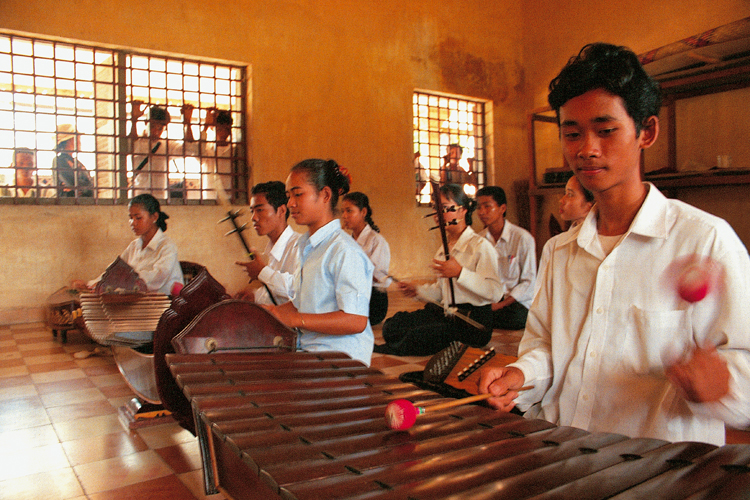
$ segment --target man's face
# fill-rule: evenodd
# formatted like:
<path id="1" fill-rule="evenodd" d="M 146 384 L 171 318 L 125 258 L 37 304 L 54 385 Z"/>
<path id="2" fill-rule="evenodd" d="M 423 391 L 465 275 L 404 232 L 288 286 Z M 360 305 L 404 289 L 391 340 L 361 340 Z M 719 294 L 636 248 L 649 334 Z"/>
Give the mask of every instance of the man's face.
<path id="1" fill-rule="evenodd" d="M 34 159 L 32 154 L 27 153 L 18 153 L 16 156 L 16 184 L 19 186 L 31 186 L 33 183 Z"/>
<path id="2" fill-rule="evenodd" d="M 454 165 L 458 164 L 458 163 L 461 158 L 461 152 L 459 148 L 457 147 L 450 147 L 448 152 L 449 160 L 452 165 Z"/>
<path id="3" fill-rule="evenodd" d="M 477 199 L 477 207 L 476 212 L 478 217 L 486 228 L 500 221 L 504 220 L 504 215 L 507 208 L 505 204 L 498 205 L 495 199 L 491 196 L 479 196 Z"/>
<path id="4" fill-rule="evenodd" d="M 600 193 L 614 187 L 640 185 L 640 158 L 641 150 L 652 145 L 658 134 L 658 118 L 652 117 L 651 127 L 643 127 L 640 134 L 636 135 L 635 123 L 627 113 L 622 99 L 602 89 L 595 89 L 569 100 L 559 110 L 561 141 L 564 157 L 577 176 L 582 185 L 595 193 Z"/>
<path id="5" fill-rule="evenodd" d="M 160 120 L 152 119 L 148 121 L 149 127 L 149 136 L 152 140 L 156 140 L 160 138 L 163 132 L 167 125 L 167 120 Z"/>
<path id="6" fill-rule="evenodd" d="M 281 207 L 277 210 L 268 202 L 265 195 L 260 193 L 253 196 L 251 200 L 251 207 L 253 227 L 259 236 L 264 236 L 284 226 L 285 221 L 285 207 Z"/>

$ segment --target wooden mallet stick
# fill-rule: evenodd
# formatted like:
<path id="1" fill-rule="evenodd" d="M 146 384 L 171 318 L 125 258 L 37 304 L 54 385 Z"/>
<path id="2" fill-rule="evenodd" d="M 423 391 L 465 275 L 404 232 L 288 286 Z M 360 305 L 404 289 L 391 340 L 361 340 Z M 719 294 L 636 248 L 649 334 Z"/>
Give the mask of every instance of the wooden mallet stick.
<path id="1" fill-rule="evenodd" d="M 425 407 L 423 406 L 416 406 L 411 402 L 405 399 L 401 399 L 395 400 L 388 404 L 385 411 L 385 416 L 388 427 L 395 430 L 406 430 L 413 426 L 418 416 L 427 413 L 446 409 L 485 400 L 494 397 L 498 397 L 503 395 L 496 396 L 490 393 L 486 393 Z M 513 390 L 520 392 L 534 388 L 533 384 Z"/>

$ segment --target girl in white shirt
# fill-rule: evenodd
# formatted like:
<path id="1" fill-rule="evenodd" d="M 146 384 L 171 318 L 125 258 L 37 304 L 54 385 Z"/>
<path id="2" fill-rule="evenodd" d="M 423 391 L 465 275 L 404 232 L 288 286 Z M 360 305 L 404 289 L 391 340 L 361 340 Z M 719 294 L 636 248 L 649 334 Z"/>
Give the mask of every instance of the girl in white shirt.
<path id="1" fill-rule="evenodd" d="M 184 283 L 184 279 L 178 257 L 176 244 L 168 237 L 164 233 L 167 227 L 166 220 L 169 216 L 161 211 L 159 201 L 150 194 L 142 194 L 133 198 L 129 205 L 129 216 L 131 229 L 138 237 L 130 243 L 120 256 L 138 275 L 146 284 L 148 291 L 166 294 L 178 293 Z M 91 290 L 101 278 L 101 276 L 87 283 L 80 280 L 73 281 L 72 287 L 81 290 Z"/>
<path id="2" fill-rule="evenodd" d="M 380 233 L 378 226 L 374 223 L 368 197 L 362 192 L 349 192 L 342 198 L 342 213 L 341 218 L 344 228 L 352 231 L 352 236 L 363 249 L 374 265 L 373 282 L 370 304 L 369 317 L 371 325 L 377 325 L 385 318 L 388 308 L 387 288 L 392 281 L 389 277 L 390 249 L 386 240 Z"/>

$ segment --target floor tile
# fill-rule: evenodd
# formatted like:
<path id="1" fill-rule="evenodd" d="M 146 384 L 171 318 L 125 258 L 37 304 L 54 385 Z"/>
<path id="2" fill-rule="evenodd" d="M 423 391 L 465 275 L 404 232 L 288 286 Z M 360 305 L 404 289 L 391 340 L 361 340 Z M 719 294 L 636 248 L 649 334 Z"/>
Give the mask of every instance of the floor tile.
<path id="1" fill-rule="evenodd" d="M 49 393 L 40 396 L 45 407 L 46 408 L 51 408 L 76 404 L 86 403 L 106 399 L 104 395 L 98 388 L 94 387 L 95 388 L 90 388 L 61 392 Z"/>
<path id="2" fill-rule="evenodd" d="M 47 409 L 50 421 L 54 424 L 77 420 L 91 417 L 116 414 L 117 408 L 113 406 L 109 400 L 103 399 L 85 403 L 66 405 Z"/>
<path id="3" fill-rule="evenodd" d="M 0 453 L 0 481 L 45 472 L 53 471 L 69 467 L 69 463 L 60 443 L 23 449 L 17 449 L 12 453 Z"/>
<path id="4" fill-rule="evenodd" d="M 155 450 L 166 463 L 170 466 L 172 470 L 179 474 L 201 469 L 202 465 L 199 445 L 197 439 L 177 445 L 164 447 Z"/>
<path id="5" fill-rule="evenodd" d="M 62 444 L 71 465 L 79 465 L 87 463 L 96 462 L 120 456 L 145 451 L 149 448 L 144 441 L 135 433 L 128 433 L 121 431 L 114 433 L 64 442 Z"/>
<path id="6" fill-rule="evenodd" d="M 50 424 L 49 418 L 45 410 L 39 397 L 32 397 L 9 400 L 0 402 L 0 433 L 40 426 Z"/>
<path id="7" fill-rule="evenodd" d="M 180 481 L 180 479 L 174 475 L 170 475 L 140 483 L 99 493 L 89 495 L 90 500 L 160 500 L 164 499 L 175 500 L 195 500 L 194 496 L 186 485 Z"/>
<path id="8" fill-rule="evenodd" d="M 168 423 L 166 424 L 143 428 L 136 431 L 148 445 L 152 449 L 156 449 L 179 444 L 191 442 L 196 440 L 195 436 L 180 426 L 176 423 Z"/>
<path id="9" fill-rule="evenodd" d="M 85 499 L 82 488 L 72 469 L 68 467 L 62 469 L 34 474 L 4 481 L 0 481 L 0 500 L 72 500 Z"/>
<path id="10" fill-rule="evenodd" d="M 35 364 L 29 365 L 27 362 L 27 368 L 30 373 L 44 373 L 58 371 L 65 371 L 76 368 L 75 362 L 71 360 L 72 361 L 64 361 L 48 363 Z"/>
<path id="11" fill-rule="evenodd" d="M 105 415 L 79 419 L 65 422 L 53 423 L 55 429 L 61 441 L 69 441 L 108 434 L 121 431 L 122 427 L 116 414 Z"/>
<path id="12" fill-rule="evenodd" d="M 0 434 L 0 442 L 5 450 L 13 450 L 19 448 L 28 448 L 51 445 L 59 442 L 57 435 L 51 424 L 10 431 Z"/>
<path id="13" fill-rule="evenodd" d="M 81 378 L 41 383 L 36 384 L 40 395 L 48 394 L 52 394 L 85 389 L 96 387 L 92 380 L 81 377 Z"/>
<path id="14" fill-rule="evenodd" d="M 0 367 L 0 378 L 12 377 L 16 377 L 29 374 L 30 373 L 28 369 L 25 365 L 20 366 Z"/>
<path id="15" fill-rule="evenodd" d="M 165 476 L 172 475 L 172 471 L 152 449 L 143 452 L 135 453 L 100 461 L 78 465 L 74 469 L 87 495 L 116 489 Z"/>
<path id="16" fill-rule="evenodd" d="M 77 367 L 75 367 L 69 370 L 56 371 L 52 373 L 36 373 L 31 376 L 35 384 L 40 384 L 58 382 L 67 380 L 85 378 L 86 376 L 85 372 Z"/>
<path id="17" fill-rule="evenodd" d="M 18 386 L 0 389 L 0 401 L 6 400 L 15 399 L 38 395 L 36 386 L 32 384 L 28 385 Z"/>

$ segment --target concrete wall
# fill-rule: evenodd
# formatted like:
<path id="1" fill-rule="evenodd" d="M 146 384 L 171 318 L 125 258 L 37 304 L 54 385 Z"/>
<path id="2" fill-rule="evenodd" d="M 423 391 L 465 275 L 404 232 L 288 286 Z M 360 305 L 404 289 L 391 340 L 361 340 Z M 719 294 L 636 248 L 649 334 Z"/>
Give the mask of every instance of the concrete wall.
<path id="1" fill-rule="evenodd" d="M 520 2 L 485 2 L 410 0 L 362 0 L 349 2 L 325 0 L 188 1 L 184 0 L 78 0 L 73 2 L 6 0 L 0 1 L 0 29 L 197 57 L 243 62 L 250 67 L 252 99 L 248 115 L 253 183 L 285 178 L 292 164 L 309 157 L 333 158 L 351 170 L 355 188 L 370 195 L 376 220 L 392 248 L 392 274 L 403 277 L 429 274 L 427 266 L 440 241 L 413 200 L 412 92 L 416 88 L 473 96 L 493 101 L 494 181 L 510 191 L 513 181 L 526 176 L 526 151 L 524 147 L 524 117 L 528 104 L 522 43 L 523 27 Z M 72 279 L 95 277 L 131 240 L 125 207 L 60 207 L 0 206 L 0 323 L 36 316 L 46 296 Z M 238 241 L 222 237 L 227 228 L 215 223 L 223 215 L 218 207 L 165 207 L 170 217 L 168 234 L 178 243 L 181 259 L 200 262 L 233 293 L 245 284 L 245 277 L 232 264 L 243 255 Z M 265 244 L 251 234 L 255 245 Z"/>

